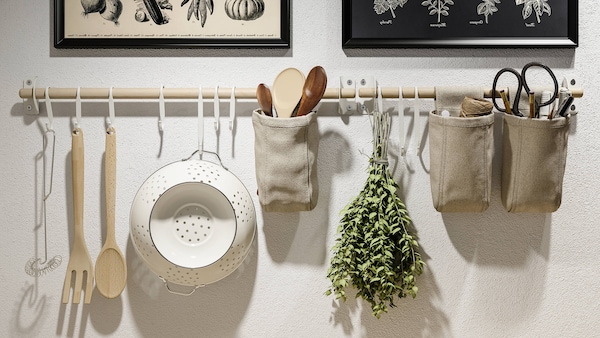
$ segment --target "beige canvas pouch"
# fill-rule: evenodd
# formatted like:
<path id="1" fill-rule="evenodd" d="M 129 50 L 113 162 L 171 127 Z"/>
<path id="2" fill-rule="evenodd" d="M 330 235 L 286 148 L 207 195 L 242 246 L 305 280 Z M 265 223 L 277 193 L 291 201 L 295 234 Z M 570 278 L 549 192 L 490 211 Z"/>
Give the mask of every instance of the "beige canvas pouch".
<path id="1" fill-rule="evenodd" d="M 501 199 L 506 210 L 510 212 L 528 212 L 547 213 L 556 211 L 560 206 L 562 198 L 562 185 L 566 162 L 569 124 L 569 118 L 559 117 L 552 120 L 520 117 L 505 114 L 503 125 L 503 143 L 502 184 Z"/>
<path id="2" fill-rule="evenodd" d="M 276 118 L 264 115 L 260 110 L 255 110 L 252 116 L 255 138 L 255 164 L 259 201 L 263 210 L 267 212 L 295 212 L 312 210 L 316 206 L 318 197 L 317 155 L 318 157 L 319 135 L 316 112 L 312 112 L 307 115 L 289 118 Z"/>
<path id="3" fill-rule="evenodd" d="M 460 117 L 461 107 L 465 97 L 483 99 L 483 88 L 477 87 L 436 87 L 436 110 L 429 114 L 430 175 L 430 181 L 433 204 L 436 210 L 440 212 L 483 212 L 488 208 L 491 192 L 493 145 L 493 129 L 494 117 L 492 113 L 486 115 L 474 117 Z M 449 111 L 450 116 L 441 116 L 443 110 Z"/>

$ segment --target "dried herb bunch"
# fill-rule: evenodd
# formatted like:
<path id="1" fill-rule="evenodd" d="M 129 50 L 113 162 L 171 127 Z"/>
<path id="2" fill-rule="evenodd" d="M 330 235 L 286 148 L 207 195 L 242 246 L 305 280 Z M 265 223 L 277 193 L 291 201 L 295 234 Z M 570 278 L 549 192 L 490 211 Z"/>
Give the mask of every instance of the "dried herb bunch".
<path id="1" fill-rule="evenodd" d="M 357 298 L 361 297 L 370 304 L 373 316 L 380 318 L 382 313 L 388 312 L 388 307 L 394 307 L 394 297 L 403 298 L 410 294 L 413 298 L 417 295 L 416 277 L 422 273 L 424 264 L 418 251 L 417 237 L 411 233 L 411 222 L 404 204 L 396 193 L 398 186 L 388 168 L 387 152 L 391 121 L 389 114 L 375 111 L 372 118 L 373 138 L 373 153 L 370 159 L 369 176 L 362 190 L 357 197 L 342 210 L 342 217 L 337 231 L 340 235 L 332 249 L 333 254 L 327 276 L 331 282 L 330 288 L 326 291 L 326 295 L 334 294 L 337 299 L 346 300 L 346 287 L 350 285 L 357 289 Z"/>

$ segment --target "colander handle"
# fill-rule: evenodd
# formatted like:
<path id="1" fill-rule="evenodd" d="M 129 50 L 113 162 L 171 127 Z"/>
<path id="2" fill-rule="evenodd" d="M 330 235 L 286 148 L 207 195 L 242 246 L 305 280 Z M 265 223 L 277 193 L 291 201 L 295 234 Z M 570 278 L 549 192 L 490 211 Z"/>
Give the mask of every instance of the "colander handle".
<path id="1" fill-rule="evenodd" d="M 193 294 L 198 288 L 206 286 L 203 284 L 192 287 L 194 288 L 188 293 L 181 292 L 174 290 L 169 287 L 169 282 L 164 278 L 160 276 L 159 276 L 166 288 L 170 293 L 182 296 L 189 296 Z"/>
<path id="2" fill-rule="evenodd" d="M 203 153 L 206 153 L 214 155 L 217 158 L 219 162 L 218 164 L 226 170 L 228 170 L 227 167 L 224 166 L 218 153 L 210 151 L 204 150 L 203 149 Z M 182 161 L 187 161 L 191 159 L 195 155 L 201 151 L 199 150 L 197 150 L 193 152 L 189 157 L 182 159 Z"/>

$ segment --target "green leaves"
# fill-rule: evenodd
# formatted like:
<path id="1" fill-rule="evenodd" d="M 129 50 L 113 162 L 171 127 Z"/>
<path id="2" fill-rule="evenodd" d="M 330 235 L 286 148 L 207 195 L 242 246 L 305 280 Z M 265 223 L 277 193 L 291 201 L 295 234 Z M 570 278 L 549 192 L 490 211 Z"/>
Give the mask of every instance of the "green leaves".
<path id="1" fill-rule="evenodd" d="M 417 276 L 421 274 L 425 265 L 418 251 L 418 244 L 416 236 L 408 231 L 412 223 L 404 204 L 396 193 L 398 186 L 389 171 L 387 164 L 387 144 L 374 144 L 374 157 L 370 161 L 369 174 L 362 190 L 343 210 L 338 230 L 339 237 L 332 248 L 333 254 L 331 258 L 327 276 L 331 282 L 331 287 L 324 293 L 345 301 L 346 297 L 345 288 L 351 286 L 357 290 L 357 297 L 362 298 L 370 304 L 373 315 L 378 318 L 390 308 L 394 306 L 394 297 L 403 298 L 409 295 L 414 298 L 418 291 L 416 284 Z M 381 135 L 375 138 L 376 142 L 387 142 L 389 131 L 389 116 L 378 120 L 384 113 L 373 112 L 373 119 L 383 125 L 374 127 L 374 134 Z"/>

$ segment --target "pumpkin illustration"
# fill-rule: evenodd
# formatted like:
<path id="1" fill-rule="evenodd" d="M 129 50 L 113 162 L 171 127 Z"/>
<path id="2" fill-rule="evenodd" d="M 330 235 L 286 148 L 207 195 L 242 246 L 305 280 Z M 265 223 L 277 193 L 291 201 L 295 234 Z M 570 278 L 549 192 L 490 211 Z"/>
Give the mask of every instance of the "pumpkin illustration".
<path id="1" fill-rule="evenodd" d="M 263 0 L 226 0 L 225 5 L 225 9 L 226 13 L 231 19 L 238 20 L 249 21 L 254 20 L 260 17 L 264 12 L 264 8 L 265 8 Z"/>

